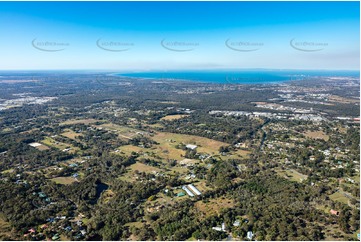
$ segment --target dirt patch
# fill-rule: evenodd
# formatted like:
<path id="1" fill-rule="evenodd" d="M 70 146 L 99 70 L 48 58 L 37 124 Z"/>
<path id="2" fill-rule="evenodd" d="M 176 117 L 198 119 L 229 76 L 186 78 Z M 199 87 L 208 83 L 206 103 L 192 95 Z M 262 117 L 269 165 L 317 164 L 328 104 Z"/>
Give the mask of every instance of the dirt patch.
<path id="1" fill-rule="evenodd" d="M 329 135 L 326 134 L 322 131 L 308 131 L 304 133 L 305 136 L 312 139 L 321 139 L 327 141 L 329 140 Z"/>
<path id="2" fill-rule="evenodd" d="M 78 181 L 75 178 L 71 177 L 55 177 L 57 178 L 52 178 L 51 180 L 58 184 L 68 185 L 73 183 Z"/>
<path id="3" fill-rule="evenodd" d="M 196 202 L 194 206 L 197 212 L 198 210 L 200 217 L 204 218 L 216 215 L 220 215 L 220 213 L 222 209 L 231 208 L 235 206 L 235 202 L 232 200 L 228 198 L 222 197 L 214 199 L 210 199 L 209 202 L 205 203 L 206 202 L 200 201 Z"/>
<path id="4" fill-rule="evenodd" d="M 189 117 L 189 115 L 183 115 L 177 114 L 179 115 L 169 115 L 162 118 L 160 119 L 163 120 L 168 121 L 177 120 L 182 118 Z"/>

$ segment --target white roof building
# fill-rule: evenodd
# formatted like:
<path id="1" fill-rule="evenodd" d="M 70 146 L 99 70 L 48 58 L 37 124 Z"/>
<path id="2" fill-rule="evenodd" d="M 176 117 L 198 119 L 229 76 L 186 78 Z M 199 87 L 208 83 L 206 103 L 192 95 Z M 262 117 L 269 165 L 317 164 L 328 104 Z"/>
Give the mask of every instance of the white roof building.
<path id="1" fill-rule="evenodd" d="M 197 145 L 188 144 L 187 143 L 186 148 L 189 149 L 193 150 L 197 148 Z"/>
<path id="2" fill-rule="evenodd" d="M 37 142 L 33 142 L 33 143 L 28 144 L 33 147 L 37 147 L 43 145 Z"/>
<path id="3" fill-rule="evenodd" d="M 253 235 L 252 231 L 248 231 L 247 233 L 247 237 L 250 241 L 251 239 L 252 241 Z"/>
<path id="4" fill-rule="evenodd" d="M 184 186 L 181 188 L 185 191 L 186 191 L 187 194 L 191 197 L 195 196 L 194 195 L 186 186 Z"/>
<path id="5" fill-rule="evenodd" d="M 190 184 L 188 186 L 192 192 L 193 192 L 197 195 L 201 195 L 201 193 L 194 185 Z"/>

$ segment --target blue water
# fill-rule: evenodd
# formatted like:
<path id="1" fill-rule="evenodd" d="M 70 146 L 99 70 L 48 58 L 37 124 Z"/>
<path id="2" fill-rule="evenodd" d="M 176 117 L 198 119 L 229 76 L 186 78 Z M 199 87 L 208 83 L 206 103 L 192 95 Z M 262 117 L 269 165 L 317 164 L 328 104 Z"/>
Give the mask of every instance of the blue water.
<path id="1" fill-rule="evenodd" d="M 339 76 L 344 77 L 359 77 L 359 71 L 335 71 L 293 70 L 252 70 L 230 71 L 179 71 L 157 72 L 144 72 L 122 73 L 115 74 L 118 76 L 140 78 L 156 80 L 172 80 L 195 81 L 199 82 L 243 84 L 268 84 L 279 83 L 289 81 L 302 80 L 306 80 L 313 77 Z"/>

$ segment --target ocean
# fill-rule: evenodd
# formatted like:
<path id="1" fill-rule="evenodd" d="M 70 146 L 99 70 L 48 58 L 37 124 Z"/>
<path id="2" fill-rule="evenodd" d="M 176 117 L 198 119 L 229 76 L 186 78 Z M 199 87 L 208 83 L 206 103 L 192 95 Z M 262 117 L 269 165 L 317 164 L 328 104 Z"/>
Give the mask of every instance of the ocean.
<path id="1" fill-rule="evenodd" d="M 333 76 L 344 77 L 359 77 L 359 71 L 327 71 L 305 70 L 252 70 L 230 71 L 223 70 L 221 71 L 171 71 L 163 72 L 159 71 L 145 72 L 140 72 L 118 73 L 114 75 L 133 78 L 140 78 L 154 80 L 165 80 L 188 81 L 216 83 L 248 84 L 275 84 L 289 81 L 306 80 L 315 77 L 329 77 Z"/>

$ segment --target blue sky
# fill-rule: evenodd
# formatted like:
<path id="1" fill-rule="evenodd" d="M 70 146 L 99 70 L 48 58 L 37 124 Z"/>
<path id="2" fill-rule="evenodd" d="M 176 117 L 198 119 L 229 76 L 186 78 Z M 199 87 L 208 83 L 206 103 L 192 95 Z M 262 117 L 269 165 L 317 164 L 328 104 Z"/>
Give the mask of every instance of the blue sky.
<path id="1" fill-rule="evenodd" d="M 359 2 L 0 2 L 0 70 L 78 69 L 101 70 L 145 70 L 259 68 L 282 69 L 359 69 L 360 49 Z"/>

